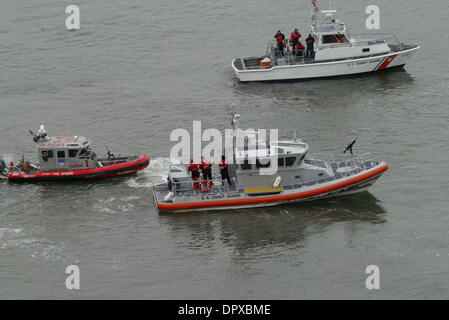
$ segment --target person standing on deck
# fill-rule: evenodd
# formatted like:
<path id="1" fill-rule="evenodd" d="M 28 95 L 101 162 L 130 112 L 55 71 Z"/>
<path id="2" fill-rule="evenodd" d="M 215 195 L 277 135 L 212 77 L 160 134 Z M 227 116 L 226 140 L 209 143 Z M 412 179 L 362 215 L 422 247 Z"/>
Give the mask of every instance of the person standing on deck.
<path id="1" fill-rule="evenodd" d="M 302 36 L 296 27 L 292 33 L 291 32 L 290 44 L 292 47 L 294 52 L 297 45 L 298 45 L 299 39 Z"/>
<path id="2" fill-rule="evenodd" d="M 230 185 L 234 185 L 233 184 L 230 179 L 228 171 L 228 165 L 225 159 L 225 157 L 226 156 L 222 155 L 222 159 L 219 164 L 220 169 L 221 177 L 223 181 L 223 186 L 224 184 L 224 180 L 226 179 Z"/>
<path id="3" fill-rule="evenodd" d="M 193 189 L 196 190 L 199 186 L 199 179 L 200 175 L 198 165 L 193 162 L 193 158 L 190 162 L 189 167 L 188 165 L 187 170 L 191 172 L 192 179 L 193 183 Z"/>
<path id="4" fill-rule="evenodd" d="M 202 171 L 204 180 L 212 180 L 211 164 L 207 159 L 203 157 L 201 161 L 200 167 Z"/>
<path id="5" fill-rule="evenodd" d="M 298 43 L 294 49 L 297 55 L 299 56 L 303 56 L 305 47 L 301 42 L 298 42 Z"/>
<path id="6" fill-rule="evenodd" d="M 308 37 L 306 40 L 307 49 L 306 52 L 306 57 L 314 58 L 314 44 L 315 40 L 310 33 Z"/>
<path id="7" fill-rule="evenodd" d="M 284 44 L 285 38 L 284 33 L 283 35 L 279 29 L 278 31 L 274 37 L 276 40 L 278 48 L 278 54 L 284 56 Z"/>

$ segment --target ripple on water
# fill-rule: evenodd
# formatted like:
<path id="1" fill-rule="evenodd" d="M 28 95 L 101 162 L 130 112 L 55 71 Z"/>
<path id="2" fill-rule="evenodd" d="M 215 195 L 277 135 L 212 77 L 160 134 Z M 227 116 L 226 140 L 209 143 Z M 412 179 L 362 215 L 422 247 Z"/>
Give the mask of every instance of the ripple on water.
<path id="1" fill-rule="evenodd" d="M 55 243 L 54 241 L 44 238 L 40 238 L 32 234 L 28 234 L 24 229 L 18 228 L 0 228 L 0 233 L 1 249 L 10 250 L 19 249 L 24 250 L 34 259 L 43 259 L 55 261 L 62 259 L 62 255 L 65 247 L 63 243 Z M 32 231 L 36 233 L 36 230 Z"/>

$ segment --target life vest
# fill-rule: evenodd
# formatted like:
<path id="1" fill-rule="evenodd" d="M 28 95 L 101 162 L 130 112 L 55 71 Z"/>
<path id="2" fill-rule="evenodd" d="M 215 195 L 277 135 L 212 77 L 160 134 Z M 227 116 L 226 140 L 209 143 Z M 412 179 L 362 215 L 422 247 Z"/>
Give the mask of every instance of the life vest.
<path id="1" fill-rule="evenodd" d="M 276 37 L 276 41 L 279 43 L 282 43 L 285 38 L 283 34 L 279 33 L 277 33 L 275 37 Z"/>
<path id="2" fill-rule="evenodd" d="M 295 46 L 295 50 L 304 50 L 305 48 L 305 46 L 300 43 L 297 43 L 299 44 Z"/>
<path id="3" fill-rule="evenodd" d="M 314 42 L 312 38 L 308 38 L 307 40 L 306 38 L 306 43 L 309 44 L 313 44 L 313 42 Z"/>
<path id="4" fill-rule="evenodd" d="M 296 39 L 296 40 L 300 38 L 301 36 L 301 34 L 297 31 L 293 31 L 291 35 L 290 41 L 291 39 L 291 41 Z"/>
<path id="5" fill-rule="evenodd" d="M 187 170 L 192 172 L 192 174 L 193 174 L 197 173 L 199 169 L 198 170 L 198 165 L 193 163 L 190 163 L 188 167 L 187 166 Z"/>
<path id="6" fill-rule="evenodd" d="M 228 163 L 227 165 L 226 160 L 221 160 L 219 164 L 219 167 L 223 169 L 227 168 L 228 167 Z"/>
<path id="7" fill-rule="evenodd" d="M 208 160 L 203 159 L 201 162 L 201 167 L 203 171 L 206 170 L 210 169 L 210 164 Z"/>

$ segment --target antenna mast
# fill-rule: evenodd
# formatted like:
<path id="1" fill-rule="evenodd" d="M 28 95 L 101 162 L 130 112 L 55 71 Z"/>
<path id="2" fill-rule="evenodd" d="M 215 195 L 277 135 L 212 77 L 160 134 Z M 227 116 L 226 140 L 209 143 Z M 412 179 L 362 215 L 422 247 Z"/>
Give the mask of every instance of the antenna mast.
<path id="1" fill-rule="evenodd" d="M 311 20 L 312 18 L 312 26 L 316 26 L 317 24 L 317 18 L 319 9 L 318 8 L 318 4 L 317 0 L 312 0 L 312 6 L 313 4 L 312 13 Z"/>

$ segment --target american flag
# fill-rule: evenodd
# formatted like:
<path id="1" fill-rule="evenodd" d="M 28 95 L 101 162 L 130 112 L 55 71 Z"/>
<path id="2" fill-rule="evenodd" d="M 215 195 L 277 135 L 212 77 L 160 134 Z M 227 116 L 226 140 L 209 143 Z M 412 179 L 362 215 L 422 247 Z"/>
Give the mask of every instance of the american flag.
<path id="1" fill-rule="evenodd" d="M 317 0 L 312 0 L 312 5 L 316 8 L 318 8 L 318 4 Z"/>

